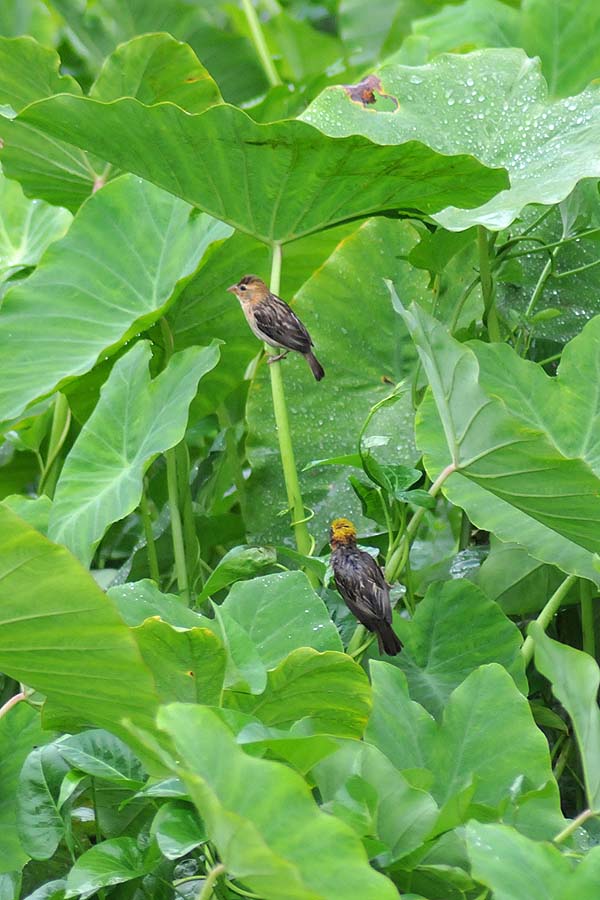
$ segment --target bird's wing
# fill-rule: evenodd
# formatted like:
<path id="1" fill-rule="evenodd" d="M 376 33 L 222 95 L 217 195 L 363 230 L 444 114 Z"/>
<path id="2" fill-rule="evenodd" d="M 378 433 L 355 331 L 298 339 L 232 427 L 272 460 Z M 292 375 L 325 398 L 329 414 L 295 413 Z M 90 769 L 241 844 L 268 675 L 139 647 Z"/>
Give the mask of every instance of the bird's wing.
<path id="1" fill-rule="evenodd" d="M 361 620 L 365 613 L 369 617 L 391 623 L 392 619 L 391 606 L 389 598 L 389 588 L 380 568 L 372 557 L 364 551 L 357 551 L 357 556 L 351 569 L 346 570 L 340 566 L 334 567 L 335 581 L 340 592 L 355 615 Z"/>
<path id="2" fill-rule="evenodd" d="M 365 593 L 369 598 L 370 603 L 376 616 L 391 624 L 392 618 L 391 604 L 389 597 L 389 588 L 382 571 L 378 564 L 369 554 L 364 551 L 360 551 L 361 555 L 361 560 L 364 564 L 362 568 L 362 575 L 361 579 L 364 583 L 364 589 Z"/>
<path id="3" fill-rule="evenodd" d="M 310 349 L 312 342 L 308 331 L 289 306 L 282 300 L 274 295 L 270 295 L 268 299 L 254 306 L 253 313 L 256 324 L 260 330 L 268 339 L 285 348 L 303 353 L 307 353 Z"/>

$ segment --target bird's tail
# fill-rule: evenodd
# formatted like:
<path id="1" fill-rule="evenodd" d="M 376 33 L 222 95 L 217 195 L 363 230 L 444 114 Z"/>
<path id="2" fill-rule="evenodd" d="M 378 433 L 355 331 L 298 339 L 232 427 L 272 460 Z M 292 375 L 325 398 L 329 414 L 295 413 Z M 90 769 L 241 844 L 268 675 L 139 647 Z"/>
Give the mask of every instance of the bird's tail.
<path id="1" fill-rule="evenodd" d="M 403 646 L 390 624 L 381 620 L 376 626 L 376 630 L 380 654 L 386 654 L 392 656 L 397 655 L 401 650 Z"/>
<path id="2" fill-rule="evenodd" d="M 324 377 L 325 373 L 323 368 L 317 359 L 312 351 L 308 351 L 305 355 L 307 361 L 316 380 L 319 381 Z"/>

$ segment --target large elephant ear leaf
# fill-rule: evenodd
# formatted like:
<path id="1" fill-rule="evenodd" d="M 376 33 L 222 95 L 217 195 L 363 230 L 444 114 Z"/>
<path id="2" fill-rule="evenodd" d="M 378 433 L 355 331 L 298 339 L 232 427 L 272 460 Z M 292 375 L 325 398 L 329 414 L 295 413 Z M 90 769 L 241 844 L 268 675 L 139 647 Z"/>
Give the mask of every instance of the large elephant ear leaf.
<path id="1" fill-rule="evenodd" d="M 556 380 L 547 376 L 539 366 L 522 359 L 507 345 L 460 344 L 449 335 L 444 327 L 415 304 L 405 310 L 389 282 L 396 308 L 405 320 L 417 347 L 431 387 L 420 409 L 416 441 L 425 454 L 425 464 L 432 478 L 439 478 L 447 497 L 467 511 L 472 521 L 506 541 L 515 541 L 527 548 L 531 556 L 600 583 L 592 558 L 600 549 L 597 524 L 600 518 L 600 459 L 595 442 L 588 435 L 596 433 L 598 416 L 595 389 L 588 403 L 573 402 L 573 396 L 579 396 L 582 374 L 590 384 L 597 384 L 597 353 L 600 318 L 593 319 L 565 351 L 565 360 Z"/>
<path id="2" fill-rule="evenodd" d="M 191 115 L 170 102 L 147 106 L 132 98 L 123 98 L 107 104 L 88 98 L 59 95 L 33 104 L 4 126 L 5 152 L 12 144 L 11 128 L 28 127 L 96 154 L 120 168 L 134 173 L 266 243 L 286 243 L 352 218 L 364 218 L 378 211 L 415 210 L 430 214 L 450 205 L 471 206 L 484 202 L 509 185 L 504 169 L 488 169 L 468 154 L 443 155 L 414 140 L 399 146 L 381 146 L 362 136 L 332 139 L 313 126 L 295 119 L 257 125 L 245 112 L 227 104 L 215 105 L 199 115 Z"/>
<path id="3" fill-rule="evenodd" d="M 504 166 L 510 175 L 510 187 L 475 209 L 459 209 L 455 202 L 434 217 L 446 228 L 459 231 L 478 224 L 497 231 L 508 226 L 528 203 L 553 204 L 565 199 L 581 179 L 600 176 L 600 165 L 596 151 L 600 128 L 597 85 L 564 100 L 548 101 L 548 88 L 541 74 L 539 59 L 531 59 L 520 49 L 486 49 L 464 55 L 446 54 L 423 66 L 388 65 L 360 85 L 327 87 L 301 117 L 332 136 L 363 135 L 383 145 L 402 145 L 417 139 L 443 154 L 469 153 L 489 166 Z M 373 102 L 363 103 L 361 89 L 368 92 Z"/>

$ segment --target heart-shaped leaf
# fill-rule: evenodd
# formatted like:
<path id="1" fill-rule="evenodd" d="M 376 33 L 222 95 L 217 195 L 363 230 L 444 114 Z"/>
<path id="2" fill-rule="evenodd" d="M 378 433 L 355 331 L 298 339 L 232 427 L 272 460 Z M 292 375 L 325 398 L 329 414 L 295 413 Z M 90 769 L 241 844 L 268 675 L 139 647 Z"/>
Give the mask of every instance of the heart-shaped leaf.
<path id="1" fill-rule="evenodd" d="M 508 185 L 504 172 L 489 170 L 469 156 L 445 157 L 414 141 L 399 147 L 381 147 L 360 136 L 335 141 L 305 122 L 291 120 L 261 125 L 252 121 L 243 111 L 224 104 L 212 107 L 199 115 L 191 115 L 169 103 L 148 107 L 134 99 L 125 98 L 106 104 L 87 98 L 61 95 L 33 104 L 16 119 L 6 123 L 3 136 L 6 149 L 11 147 L 10 128 L 24 123 L 55 137 L 89 150 L 167 190 L 264 242 L 288 242 L 348 219 L 364 217 L 377 211 L 415 208 L 431 214 L 448 205 L 478 204 Z"/>

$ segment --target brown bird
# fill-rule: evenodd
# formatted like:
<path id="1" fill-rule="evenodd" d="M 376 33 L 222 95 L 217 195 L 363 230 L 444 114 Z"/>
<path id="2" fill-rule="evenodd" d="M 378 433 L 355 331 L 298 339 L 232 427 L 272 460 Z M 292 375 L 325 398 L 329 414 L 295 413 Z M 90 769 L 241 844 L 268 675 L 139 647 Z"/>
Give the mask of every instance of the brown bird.
<path id="1" fill-rule="evenodd" d="M 403 645 L 392 628 L 392 610 L 389 595 L 389 586 L 386 582 L 382 570 L 371 556 L 357 547 L 355 526 L 347 519 L 339 518 L 333 521 L 330 531 L 331 563 L 337 588 L 351 612 L 366 629 L 376 634 L 380 653 L 394 656 L 399 653 Z"/>
<path id="2" fill-rule="evenodd" d="M 245 275 L 239 282 L 226 289 L 238 297 L 247 321 L 254 334 L 261 340 L 278 349 L 283 349 L 282 353 L 268 357 L 267 363 L 272 363 L 285 357 L 290 350 L 296 351 L 305 357 L 316 380 L 321 380 L 324 376 L 324 370 L 312 351 L 313 343 L 306 328 L 287 303 L 270 291 L 265 283 L 255 275 Z"/>

